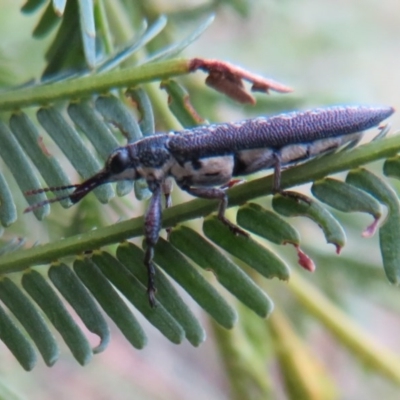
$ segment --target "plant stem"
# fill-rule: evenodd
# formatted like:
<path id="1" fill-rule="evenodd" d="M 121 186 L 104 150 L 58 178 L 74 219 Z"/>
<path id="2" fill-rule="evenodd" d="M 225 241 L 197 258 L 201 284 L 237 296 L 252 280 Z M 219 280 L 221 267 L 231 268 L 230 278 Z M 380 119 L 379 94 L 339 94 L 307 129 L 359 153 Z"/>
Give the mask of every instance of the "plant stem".
<path id="1" fill-rule="evenodd" d="M 9 110 L 42 104 L 46 104 L 63 99 L 79 98 L 84 96 L 88 96 L 114 88 L 134 86 L 142 83 L 165 79 L 171 77 L 189 73 L 190 60 L 180 59 L 161 61 L 139 66 L 92 75 L 82 76 L 48 84 L 27 87 L 3 93 L 0 102 L 0 110 Z"/>

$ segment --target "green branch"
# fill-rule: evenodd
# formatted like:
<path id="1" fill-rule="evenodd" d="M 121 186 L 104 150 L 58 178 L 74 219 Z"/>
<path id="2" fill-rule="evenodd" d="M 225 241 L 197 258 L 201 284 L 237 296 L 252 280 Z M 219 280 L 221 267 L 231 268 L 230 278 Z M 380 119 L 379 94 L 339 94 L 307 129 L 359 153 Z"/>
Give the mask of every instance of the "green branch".
<path id="1" fill-rule="evenodd" d="M 93 93 L 99 93 L 114 88 L 134 86 L 141 83 L 164 79 L 189 73 L 190 60 L 180 59 L 163 61 L 125 69 L 64 80 L 52 83 L 26 87 L 3 93 L 0 100 L 0 110 L 11 110 L 41 104 L 47 104 L 58 100 L 76 98 L 93 95 Z"/>

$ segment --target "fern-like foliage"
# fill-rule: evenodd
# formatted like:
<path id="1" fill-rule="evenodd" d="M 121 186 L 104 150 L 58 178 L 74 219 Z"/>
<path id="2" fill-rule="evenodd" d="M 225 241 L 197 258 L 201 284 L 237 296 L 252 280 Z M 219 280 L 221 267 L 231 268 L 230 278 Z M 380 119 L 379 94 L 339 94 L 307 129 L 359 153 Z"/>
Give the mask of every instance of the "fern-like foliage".
<path id="1" fill-rule="evenodd" d="M 400 383 L 400 359 L 381 350 L 331 302 L 297 275 L 268 243 L 295 245 L 301 266 L 313 270 L 313 262 L 300 247 L 300 234 L 285 217 L 300 215 L 310 217 L 320 226 L 327 242 L 334 244 L 338 252 L 345 243 L 344 229 L 328 206 L 347 212 L 361 211 L 371 215 L 374 221 L 364 233 L 371 236 L 380 222 L 379 238 L 384 270 L 390 282 L 397 284 L 400 276 L 399 228 L 400 224 L 399 199 L 387 180 L 359 166 L 384 158 L 383 175 L 398 177 L 400 136 L 393 136 L 352 149 L 345 149 L 287 170 L 282 174 L 282 189 L 314 181 L 311 191 L 319 201 L 311 198 L 304 204 L 276 195 L 271 208 L 249 201 L 271 194 L 272 178 L 267 176 L 234 187 L 228 191 L 230 206 L 238 206 L 237 223 L 253 234 L 249 239 L 234 236 L 213 216 L 205 217 L 216 210 L 216 202 L 198 199 L 174 206 L 164 212 L 163 227 L 173 227 L 168 241 L 161 239 L 156 247 L 155 261 L 158 267 L 156 278 L 158 308 L 150 308 L 146 294 L 146 271 L 142 265 L 143 251 L 138 240 L 134 244 L 130 239 L 142 236 L 143 216 L 137 217 L 93 230 L 78 228 L 79 234 L 30 247 L 20 238 L 8 239 L 0 250 L 0 299 L 9 311 L 0 306 L 0 337 L 26 371 L 33 368 L 37 357 L 33 342 L 47 365 L 52 366 L 57 360 L 60 351 L 51 330 L 57 330 L 78 362 L 84 366 L 97 353 L 105 349 L 111 337 L 103 312 L 109 316 L 132 345 L 139 349 L 146 345 L 146 334 L 125 299 L 171 342 L 180 343 L 186 339 L 195 347 L 205 341 L 205 330 L 172 284 L 170 278 L 180 286 L 207 312 L 217 325 L 230 330 L 238 320 L 237 310 L 198 269 L 212 271 L 221 285 L 260 318 L 270 316 L 274 307 L 272 297 L 267 294 L 263 278 L 290 281 L 290 291 L 358 356 L 395 382 Z M 162 17 L 138 33 L 134 41 L 108 57 L 96 58 L 89 11 L 81 0 L 69 11 L 80 24 L 84 51 L 86 62 L 67 76 L 58 74 L 62 68 L 50 62 L 45 74 L 47 81 L 2 93 L 0 109 L 11 113 L 0 124 L 0 155 L 9 172 L 0 175 L 0 222 L 5 228 L 13 224 L 21 212 L 13 178 L 22 193 L 41 188 L 43 180 L 50 187 L 71 185 L 65 168 L 52 153 L 62 152 L 73 168 L 84 179 L 97 172 L 113 148 L 155 132 L 154 115 L 161 111 L 167 120 L 173 114 L 184 127 L 205 123 L 190 104 L 186 90 L 174 77 L 191 73 L 191 60 L 173 58 L 207 27 L 211 19 L 204 20 L 185 40 L 161 48 L 148 55 L 143 49 L 165 28 L 166 18 Z M 298 340 L 284 314 L 279 310 L 270 317 L 270 335 L 277 344 L 281 365 L 293 367 L 295 360 L 281 345 Z M 121 182 L 114 187 L 108 184 L 94 190 L 94 196 L 102 203 L 108 203 L 115 193 L 122 197 L 134 189 L 137 199 L 146 199 L 150 193 L 141 181 L 135 183 Z M 90 331 L 99 336 L 101 342 L 93 349 L 66 307 L 65 302 L 69 303 Z M 148 82 L 161 82 L 169 97 L 170 116 L 166 112 L 165 104 Z M 203 235 L 180 223 L 204 216 Z M 36 30 L 37 35 L 46 33 L 54 20 L 46 11 Z M 234 351 L 224 333 L 215 326 L 215 333 L 228 343 L 224 350 L 227 360 Z M 45 194 L 25 195 L 28 204 L 33 205 L 47 200 Z M 47 204 L 32 211 L 36 218 L 41 221 L 51 210 Z M 67 34 L 65 23 L 61 28 L 53 45 L 53 54 Z M 346 181 L 329 179 L 325 176 L 349 170 Z M 120 68 L 121 63 L 135 55 L 134 66 Z M 66 208 L 71 206 L 66 189 L 61 205 Z M 381 223 L 381 204 L 389 210 L 385 221 Z M 255 371 L 252 377 L 261 391 L 263 386 Z M 90 216 L 87 208 L 97 209 L 93 202 L 82 208 Z M 31 116 L 35 107 L 37 121 Z M 29 1 L 27 6 L 41 3 Z"/>

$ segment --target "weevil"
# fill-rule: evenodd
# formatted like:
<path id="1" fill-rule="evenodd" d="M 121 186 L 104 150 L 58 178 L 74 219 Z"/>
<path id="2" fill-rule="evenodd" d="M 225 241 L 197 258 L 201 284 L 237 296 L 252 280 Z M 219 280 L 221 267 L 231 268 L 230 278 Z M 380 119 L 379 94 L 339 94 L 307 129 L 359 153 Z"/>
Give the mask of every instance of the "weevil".
<path id="1" fill-rule="evenodd" d="M 225 189 L 234 177 L 247 175 L 272 167 L 274 176 L 273 192 L 282 192 L 280 186 L 281 167 L 290 165 L 357 142 L 365 130 L 376 126 L 391 115 L 395 111 L 390 107 L 352 106 L 335 106 L 300 112 L 286 113 L 270 117 L 259 117 L 232 123 L 214 124 L 149 136 L 138 141 L 118 148 L 111 153 L 103 169 L 93 176 L 80 184 L 66 187 L 47 188 L 31 191 L 30 194 L 51 190 L 56 191 L 68 188 L 76 188 L 70 195 L 53 198 L 27 208 L 26 212 L 40 206 L 67 198 L 76 203 L 99 185 L 120 180 L 135 180 L 141 178 L 145 179 L 152 194 L 145 217 L 144 232 L 146 246 L 144 263 L 148 271 L 148 293 L 150 305 L 155 306 L 155 268 L 153 262 L 154 248 L 158 240 L 162 217 L 162 194 L 169 198 L 168 179 L 173 178 L 181 189 L 196 197 L 219 200 L 218 218 L 236 234 L 248 235 L 225 217 L 228 199 Z"/>

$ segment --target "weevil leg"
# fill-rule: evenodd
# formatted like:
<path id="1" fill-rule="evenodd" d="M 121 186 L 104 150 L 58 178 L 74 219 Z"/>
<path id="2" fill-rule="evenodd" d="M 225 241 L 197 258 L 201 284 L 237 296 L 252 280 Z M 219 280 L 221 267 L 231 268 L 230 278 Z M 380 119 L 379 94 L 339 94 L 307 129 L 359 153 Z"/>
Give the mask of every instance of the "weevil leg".
<path id="1" fill-rule="evenodd" d="M 386 124 L 382 126 L 379 126 L 378 128 L 380 132 L 371 140 L 373 141 L 380 140 L 386 137 L 386 136 L 389 132 L 391 128 L 391 126 L 390 124 Z"/>
<path id="2" fill-rule="evenodd" d="M 165 201 L 165 207 L 166 209 L 172 207 L 172 201 L 171 194 L 173 187 L 173 180 L 170 178 L 166 178 L 163 183 L 162 186 L 162 191 L 164 195 Z M 167 236 L 167 240 L 169 240 L 170 235 L 172 228 L 173 227 L 167 227 L 166 230 Z"/>
<path id="3" fill-rule="evenodd" d="M 165 199 L 165 208 L 169 208 L 172 207 L 172 202 L 171 195 L 173 187 L 173 180 L 170 178 L 166 178 L 162 184 L 162 191 L 164 195 Z"/>
<path id="4" fill-rule="evenodd" d="M 228 203 L 228 198 L 224 190 L 217 188 L 201 188 L 186 186 L 181 186 L 181 188 L 193 196 L 208 199 L 218 199 L 220 202 L 218 210 L 218 217 L 222 223 L 226 225 L 234 234 L 249 237 L 248 233 L 244 231 L 225 217 L 225 213 Z"/>
<path id="5" fill-rule="evenodd" d="M 154 307 L 156 303 L 155 296 L 156 291 L 155 282 L 155 267 L 153 262 L 154 252 L 154 247 L 158 241 L 162 218 L 162 206 L 161 202 L 162 194 L 161 184 L 157 183 L 153 183 L 149 186 L 152 193 L 150 203 L 145 215 L 144 231 L 146 246 L 144 262 L 148 272 L 148 284 L 147 289 L 150 306 Z"/>
<path id="6" fill-rule="evenodd" d="M 224 185 L 220 186 L 220 189 L 224 190 L 232 188 L 234 186 L 244 183 L 245 181 L 241 179 L 231 179 L 229 182 Z"/>
<path id="7" fill-rule="evenodd" d="M 279 194 L 286 197 L 290 197 L 297 201 L 303 201 L 310 205 L 310 202 L 308 198 L 300 193 L 292 191 L 289 191 L 281 189 L 281 171 L 282 173 L 281 164 L 281 158 L 279 153 L 275 152 L 273 155 L 275 161 L 274 165 L 273 182 L 273 186 L 272 190 L 273 194 Z"/>
<path id="8" fill-rule="evenodd" d="M 280 154 L 276 152 L 273 154 L 274 162 L 273 184 L 273 189 L 272 187 L 273 194 L 277 193 L 281 193 L 283 191 L 281 188 L 281 161 Z"/>

